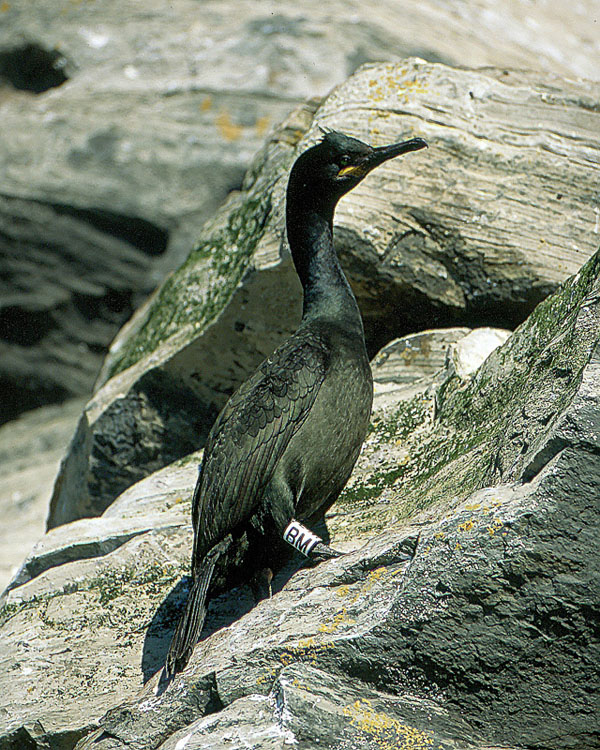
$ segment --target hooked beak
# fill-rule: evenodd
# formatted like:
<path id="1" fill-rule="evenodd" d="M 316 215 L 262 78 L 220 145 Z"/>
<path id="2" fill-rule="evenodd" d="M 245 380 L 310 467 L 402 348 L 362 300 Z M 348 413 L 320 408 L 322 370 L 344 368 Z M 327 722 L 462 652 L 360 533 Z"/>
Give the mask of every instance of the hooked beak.
<path id="1" fill-rule="evenodd" d="M 375 148 L 365 157 L 355 164 L 345 167 L 338 173 L 337 177 L 350 176 L 363 177 L 369 172 L 386 161 L 397 156 L 413 151 L 419 150 L 428 147 L 427 142 L 421 138 L 417 137 L 406 141 L 395 144 Z"/>
<path id="2" fill-rule="evenodd" d="M 390 159 L 403 154 L 429 147 L 427 143 L 424 139 L 418 137 L 399 143 L 375 148 L 367 160 L 371 169 Z"/>

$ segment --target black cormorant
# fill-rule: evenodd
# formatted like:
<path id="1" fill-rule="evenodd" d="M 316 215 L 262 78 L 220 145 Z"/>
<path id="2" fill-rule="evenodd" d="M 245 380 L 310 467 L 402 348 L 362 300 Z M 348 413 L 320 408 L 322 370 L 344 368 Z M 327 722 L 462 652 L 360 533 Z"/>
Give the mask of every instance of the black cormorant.
<path id="1" fill-rule="evenodd" d="M 333 215 L 337 202 L 375 167 L 392 158 L 427 146 L 419 137 L 393 145 L 376 148 L 338 132 L 326 132 L 321 141 L 301 154 L 291 169 L 286 198 L 286 224 L 290 250 L 304 293 L 302 322 L 295 334 L 279 347 L 235 393 L 222 410 L 209 435 L 192 503 L 192 520 L 195 534 L 192 561 L 192 583 L 188 600 L 173 637 L 164 668 L 167 678 L 186 666 L 204 622 L 208 589 L 218 559 L 226 554 L 236 538 L 252 537 L 260 552 L 252 558 L 256 568 L 268 573 L 284 556 L 285 541 L 317 561 L 340 555 L 301 524 L 319 519 L 339 495 L 350 475 L 366 435 L 372 404 L 372 378 L 365 345 L 362 320 L 357 303 L 336 256 L 333 243 Z"/>

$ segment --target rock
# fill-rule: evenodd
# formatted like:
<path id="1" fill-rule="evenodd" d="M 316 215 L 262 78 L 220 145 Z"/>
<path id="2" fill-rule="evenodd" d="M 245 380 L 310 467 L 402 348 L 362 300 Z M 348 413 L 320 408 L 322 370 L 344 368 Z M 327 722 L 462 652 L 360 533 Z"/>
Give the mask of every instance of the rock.
<path id="1" fill-rule="evenodd" d="M 415 7 L 389 0 L 380 3 L 366 2 L 350 9 L 340 0 L 334 0 L 326 7 L 310 0 L 300 8 L 287 0 L 280 1 L 276 15 L 267 0 L 245 5 L 210 3 L 200 14 L 193 0 L 174 0 L 167 13 L 162 5 L 150 0 L 143 9 L 111 2 L 94 8 L 65 7 L 59 15 L 47 0 L 40 0 L 39 13 L 32 17 L 24 4 L 17 0 L 4 9 L 0 41 L 0 76 L 22 90 L 43 91 L 103 70 L 106 76 L 96 84 L 106 90 L 120 83 L 134 89 L 154 79 L 156 88 L 170 79 L 173 90 L 185 83 L 224 92 L 269 91 L 278 96 L 303 98 L 314 92 L 323 95 L 363 63 L 387 57 L 418 56 L 459 66 L 510 65 L 594 80 L 598 73 L 595 61 L 600 53 L 600 45 L 590 34 L 589 22 L 597 8 L 591 0 L 585 0 L 572 10 L 557 0 L 548 0 L 544 7 L 527 6 L 526 16 L 510 0 L 488 1 L 460 8 L 442 7 L 426 0 Z"/>
<path id="2" fill-rule="evenodd" d="M 2 468 L 2 482 L 0 496 L 0 514 L 2 521 L 0 528 L 0 591 L 4 589 L 17 570 L 23 559 L 43 534 L 50 495 L 60 461 L 68 444 L 84 404 L 81 400 L 72 400 L 60 406 L 52 405 L 35 410 L 0 428 L 0 464 Z"/>
<path id="3" fill-rule="evenodd" d="M 374 412 L 380 412 L 396 405 L 399 400 L 404 401 L 411 399 L 418 394 L 425 394 L 431 387 L 431 383 L 448 376 L 445 372 L 448 368 L 447 361 L 451 347 L 456 345 L 470 333 L 470 329 L 463 327 L 445 329 L 431 330 L 409 335 L 392 341 L 379 352 L 371 363 L 374 392 Z"/>
<path id="4" fill-rule="evenodd" d="M 470 333 L 470 329 L 464 327 L 460 328 L 431 330 L 412 334 L 392 341 L 379 352 L 372 362 L 372 367 L 374 380 L 379 386 L 387 383 L 404 384 L 423 378 L 430 378 L 433 374 L 438 372 L 445 362 L 449 346 L 461 341 Z"/>
<path id="5" fill-rule="evenodd" d="M 470 71 L 414 60 L 395 65 L 366 66 L 333 92 L 315 113 L 312 105 L 297 110 L 273 135 L 248 172 L 243 187 L 205 227 L 199 245 L 114 341 L 100 378 L 101 386 L 88 406 L 51 501 L 50 526 L 102 512 L 127 486 L 172 460 L 200 447 L 213 417 L 241 380 L 296 327 L 300 313 L 299 285 L 282 239 L 284 193 L 288 169 L 295 155 L 320 136 L 317 125 L 341 129 L 375 143 L 390 142 L 404 135 L 419 133 L 430 141 L 429 151 L 379 169 L 339 204 L 336 229 L 339 252 L 360 301 L 370 352 L 400 335 L 444 323 L 514 327 L 566 274 L 573 273 L 594 250 L 595 174 L 592 163 L 599 151 L 598 85 L 498 70 Z"/>
<path id="6" fill-rule="evenodd" d="M 0 196 L 0 256 L 3 262 L 0 277 L 0 381 L 3 397 L 0 407 L 0 424 L 12 419 L 20 412 L 76 395 L 88 398 L 107 346 L 124 321 L 152 288 L 147 277 L 149 264 L 153 257 L 164 250 L 165 238 L 145 221 L 129 222 L 130 236 L 125 239 L 110 236 L 102 225 L 110 220 L 101 213 L 71 212 L 63 207 Z"/>
<path id="7" fill-rule="evenodd" d="M 350 9 L 343 1 L 294 3 L 280 0 L 275 14 L 269 2 L 197 5 L 194 0 L 174 0 L 167 7 L 155 0 L 137 4 L 64 2 L 59 11 L 50 0 L 37 0 L 34 15 L 27 0 L 11 0 L 0 7 L 0 104 L 3 128 L 0 157 L 3 178 L 0 214 L 0 234 L 11 228 L 0 244 L 1 265 L 8 270 L 0 292 L 1 385 L 11 407 L 0 412 L 2 421 L 44 403 L 89 393 L 111 337 L 149 291 L 186 257 L 205 219 L 211 216 L 231 190 L 238 189 L 251 159 L 270 128 L 306 97 L 323 96 L 365 62 L 417 56 L 458 66 L 495 65 L 541 69 L 566 76 L 597 78 L 599 50 L 588 24 L 596 10 L 593 0 L 580 0 L 575 9 L 554 0 L 516 12 L 512 0 L 486 0 L 475 7 L 446 8 L 428 0 L 415 7 L 389 0 L 359 4 Z M 25 214 L 27 231 L 17 229 Z"/>
<path id="8" fill-rule="evenodd" d="M 281 669 L 268 696 L 254 695 L 239 698 L 217 714 L 200 719 L 176 733 L 161 746 L 161 750 L 173 750 L 185 747 L 221 748 L 226 746 L 234 750 L 250 747 L 263 750 L 283 748 L 287 746 L 347 748 L 412 748 L 419 750 L 431 748 L 484 748 L 470 727 L 448 714 L 432 701 L 424 699 L 402 698 L 382 693 L 359 681 L 351 685 L 344 679 L 305 663 L 296 663 Z"/>
<path id="9" fill-rule="evenodd" d="M 182 481 L 187 493 L 197 470 L 190 464 L 187 470 L 170 467 L 168 480 L 159 474 L 146 481 L 144 497 L 140 499 L 135 487 L 114 506 L 128 508 L 117 517 L 83 520 L 48 533 L 22 567 L 9 588 L 1 617 L 6 638 L 0 647 L 0 663 L 11 677 L 11 686 L 0 709 L 0 748 L 14 748 L 46 746 L 71 749 L 87 728 L 94 726 L 105 711 L 129 696 L 160 666 L 165 634 L 159 627 L 157 643 L 157 626 L 148 629 L 166 593 L 172 590 L 189 566 L 189 534 L 175 532 L 185 524 L 180 494 Z M 49 681 L 48 662 L 61 671 Z M 181 593 L 173 592 L 173 606 L 181 603 Z"/>
<path id="10" fill-rule="evenodd" d="M 200 719 L 174 734 L 160 746 L 162 750 L 178 750 L 197 747 L 220 749 L 227 746 L 233 750 L 248 748 L 280 750 L 291 745 L 306 748 L 320 747 L 364 749 L 377 748 L 412 748 L 416 750 L 427 750 L 431 747 L 485 750 L 473 730 L 427 699 L 401 698 L 375 690 L 367 684 L 356 681 L 351 685 L 344 679 L 305 663 L 295 663 L 282 669 L 275 680 L 269 697 L 255 694 L 238 699 L 217 714 Z"/>
<path id="11" fill-rule="evenodd" d="M 294 739 L 302 746 L 373 747 L 378 744 L 452 748 L 541 747 L 553 750 L 596 746 L 599 738 L 600 648 L 597 631 L 600 573 L 596 551 L 600 482 L 600 251 L 483 362 L 474 374 L 442 371 L 430 378 L 430 386 L 376 409 L 372 430 L 350 484 L 327 517 L 332 543 L 354 551 L 311 569 L 285 568 L 274 579 L 275 596 L 254 606 L 246 586 L 212 600 L 205 629 L 187 669 L 164 689 L 152 673 L 162 664 L 182 596 L 181 573 L 187 569 L 192 538 L 187 519 L 199 454 L 167 467 L 128 490 L 98 519 L 83 519 L 50 531 L 28 560 L 3 600 L 0 673 L 11 685 L 2 691 L 4 726 L 0 747 L 73 747 L 97 750 L 194 746 L 221 747 L 227 736 L 235 746 L 282 747 Z"/>
<path id="12" fill-rule="evenodd" d="M 475 372 L 491 353 L 495 349 L 507 340 L 511 332 L 503 329 L 479 328 L 458 340 L 448 348 L 447 353 L 446 368 L 450 377 L 455 373 L 462 379 L 466 379 Z"/>

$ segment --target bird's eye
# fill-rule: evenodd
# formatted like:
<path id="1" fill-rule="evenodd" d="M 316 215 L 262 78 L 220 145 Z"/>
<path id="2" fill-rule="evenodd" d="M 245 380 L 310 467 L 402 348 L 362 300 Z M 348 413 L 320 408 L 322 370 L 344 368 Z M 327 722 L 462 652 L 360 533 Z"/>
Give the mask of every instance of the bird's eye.
<path id="1" fill-rule="evenodd" d="M 340 157 L 339 163 L 341 167 L 344 167 L 349 165 L 352 161 L 351 157 L 349 155 L 345 154 Z"/>

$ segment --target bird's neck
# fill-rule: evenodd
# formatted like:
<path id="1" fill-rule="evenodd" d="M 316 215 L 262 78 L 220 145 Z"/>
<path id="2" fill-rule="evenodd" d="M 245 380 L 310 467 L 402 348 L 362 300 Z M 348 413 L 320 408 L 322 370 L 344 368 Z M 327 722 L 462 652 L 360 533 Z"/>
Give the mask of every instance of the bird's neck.
<path id="1" fill-rule="evenodd" d="M 362 320 L 355 297 L 339 263 L 333 244 L 333 210 L 329 216 L 313 210 L 296 211 L 288 205 L 287 222 L 287 235 L 294 264 L 304 290 L 303 321 L 317 319 L 327 319 L 339 323 L 363 336 Z"/>

